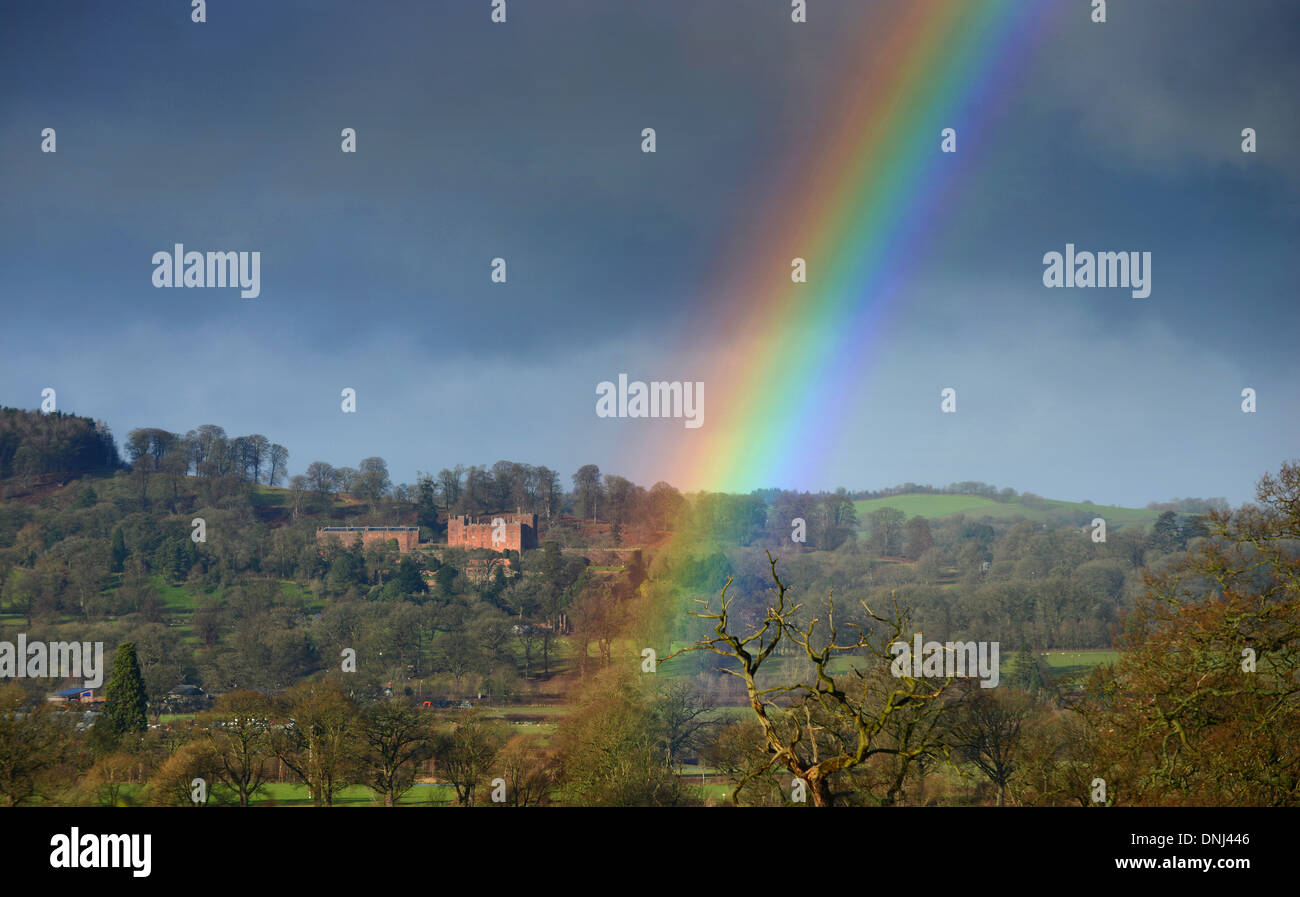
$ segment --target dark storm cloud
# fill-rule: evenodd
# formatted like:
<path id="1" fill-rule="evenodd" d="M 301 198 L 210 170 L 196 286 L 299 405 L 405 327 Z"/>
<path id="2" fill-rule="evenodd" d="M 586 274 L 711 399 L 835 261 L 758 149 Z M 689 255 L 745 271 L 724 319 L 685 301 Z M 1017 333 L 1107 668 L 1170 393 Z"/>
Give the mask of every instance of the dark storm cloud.
<path id="1" fill-rule="evenodd" d="M 235 432 L 262 431 L 290 447 L 295 471 L 317 456 L 344 465 L 381 453 L 400 481 L 431 467 L 515 457 L 569 471 L 590 460 L 648 483 L 673 472 L 620 453 L 619 431 L 593 415 L 594 383 L 628 369 L 657 376 L 691 330 L 728 238 L 749 215 L 781 213 L 764 204 L 783 160 L 819 141 L 842 86 L 844 53 L 862 52 L 864 3 L 815 3 L 807 27 L 792 27 L 781 2 L 531 2 L 512 0 L 508 26 L 491 26 L 486 3 L 209 3 L 208 24 L 191 24 L 184 3 L 8 3 L 0 54 L 0 294 L 0 404 L 35 407 L 42 386 L 58 384 L 63 408 L 108 419 L 120 433 L 143 424 L 183 430 L 211 420 Z M 1111 5 L 1109 23 L 1093 27 L 1084 14 L 1023 47 L 1029 61 L 944 214 L 931 224 L 924 257 L 894 315 L 877 372 L 846 399 L 864 412 L 839 432 L 829 467 L 807 472 L 804 487 L 983 478 L 1062 497 L 1137 502 L 1195 492 L 1244 498 L 1261 471 L 1296 453 L 1295 354 L 1297 315 L 1289 260 L 1297 241 L 1297 11 L 1291 3 L 1161 2 Z M 1156 283 L 1150 300 L 1041 288 L 1041 255 L 1072 241 L 1091 248 L 1152 250 Z M 178 241 L 195 250 L 261 250 L 263 297 L 247 301 L 221 290 L 154 290 L 149 257 Z M 929 452 L 928 405 L 895 402 L 916 384 L 962 375 L 990 398 L 970 406 L 964 458 Z M 1248 434 L 1241 414 L 1217 417 L 1244 385 L 1261 385 L 1261 407 Z M 358 387 L 365 425 L 338 424 L 338 390 Z M 1124 374 L 1101 387 L 1079 373 L 1092 359 Z M 38 153 L 41 128 L 58 128 L 58 155 Z M 489 261 L 507 258 L 509 284 L 489 284 Z M 659 153 L 639 153 L 641 127 L 658 129 Z M 1241 154 L 1239 131 L 1258 128 L 1260 153 Z M 341 128 L 357 128 L 360 152 L 339 153 Z M 1112 454 L 1107 465 L 1084 462 L 1089 439 Z M 898 439 L 875 439 L 883 415 Z"/>

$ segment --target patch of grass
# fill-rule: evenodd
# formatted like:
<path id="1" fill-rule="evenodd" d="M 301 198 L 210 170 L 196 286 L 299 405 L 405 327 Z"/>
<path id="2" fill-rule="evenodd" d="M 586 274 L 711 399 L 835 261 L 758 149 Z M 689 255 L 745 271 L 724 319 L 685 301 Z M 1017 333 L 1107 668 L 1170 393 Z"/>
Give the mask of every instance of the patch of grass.
<path id="1" fill-rule="evenodd" d="M 327 603 L 324 599 L 319 598 L 309 589 L 300 583 L 293 580 L 280 580 L 281 595 L 286 599 L 296 598 L 302 600 L 306 609 L 313 613 L 322 611 Z"/>
<path id="2" fill-rule="evenodd" d="M 690 776 L 698 779 L 701 775 L 710 776 L 719 775 L 718 770 L 710 766 L 704 766 L 693 764 L 685 764 L 680 769 L 680 773 L 684 776 Z"/>
<path id="3" fill-rule="evenodd" d="M 518 704 L 505 706 L 492 706 L 483 708 L 483 716 L 490 718 L 525 717 L 560 717 L 570 712 L 571 707 L 564 705 L 553 705 Z"/>
<path id="4" fill-rule="evenodd" d="M 1073 686 L 1082 684 L 1095 666 L 1117 663 L 1121 656 L 1121 652 L 1113 650 L 1086 650 L 1082 651 L 1059 651 L 1043 652 L 1039 655 L 1048 667 L 1051 677 L 1058 686 Z"/>
<path id="5" fill-rule="evenodd" d="M 254 485 L 250 493 L 250 502 L 255 508 L 274 507 L 286 507 L 288 494 L 286 490 L 260 485 Z"/>
<path id="6" fill-rule="evenodd" d="M 733 784 L 707 784 L 702 786 L 697 783 L 693 785 L 688 784 L 689 790 L 704 800 L 711 801 L 715 803 L 729 803 L 731 794 L 735 787 Z"/>
<path id="7" fill-rule="evenodd" d="M 164 725 L 169 725 L 179 722 L 188 721 L 194 719 L 197 714 L 191 713 L 183 713 L 181 714 L 160 714 L 159 719 L 159 724 Z"/>
<path id="8" fill-rule="evenodd" d="M 1121 656 L 1121 652 L 1116 650 L 1100 649 L 1096 650 L 1068 651 L 1055 651 L 1041 652 L 1041 656 L 1049 668 L 1053 670 L 1083 666 L 1090 668 L 1099 665 L 1116 663 Z"/>
<path id="9" fill-rule="evenodd" d="M 154 575 L 150 577 L 151 583 L 158 591 L 169 613 L 192 614 L 197 604 L 197 597 L 185 587 L 180 585 L 171 585 L 161 575 Z"/>

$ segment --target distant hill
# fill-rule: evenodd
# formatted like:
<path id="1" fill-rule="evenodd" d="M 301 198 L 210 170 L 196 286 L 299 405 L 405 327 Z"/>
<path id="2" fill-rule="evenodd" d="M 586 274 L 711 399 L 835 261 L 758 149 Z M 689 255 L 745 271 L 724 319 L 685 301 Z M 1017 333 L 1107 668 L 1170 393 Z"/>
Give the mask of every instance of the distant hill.
<path id="1" fill-rule="evenodd" d="M 985 516 L 1000 520 L 1008 520 L 1018 517 L 1037 522 L 1076 522 L 1083 525 L 1098 516 L 1105 518 L 1109 527 L 1133 524 L 1146 525 L 1153 524 L 1159 515 L 1158 510 L 1138 509 L 1045 499 L 1033 499 L 1033 507 L 1022 504 L 1019 495 L 1006 503 L 975 495 L 914 493 L 875 499 L 854 501 L 861 527 L 866 528 L 868 515 L 879 508 L 895 508 L 910 517 L 940 518 L 962 513 L 974 521 Z"/>

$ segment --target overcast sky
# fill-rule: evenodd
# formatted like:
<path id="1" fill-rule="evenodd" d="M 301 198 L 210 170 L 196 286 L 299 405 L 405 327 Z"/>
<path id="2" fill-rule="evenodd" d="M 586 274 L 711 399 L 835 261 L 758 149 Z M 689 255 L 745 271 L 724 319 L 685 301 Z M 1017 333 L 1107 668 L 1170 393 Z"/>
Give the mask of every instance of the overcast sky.
<path id="1" fill-rule="evenodd" d="M 718 335 L 698 332 L 720 257 L 794 149 L 819 138 L 848 53 L 862 48 L 871 3 L 810 0 L 809 23 L 795 27 L 778 0 L 510 0 L 507 25 L 493 26 L 482 2 L 211 2 L 206 24 L 191 24 L 185 2 L 8 2 L 0 45 L 0 405 L 36 408 L 43 387 L 56 387 L 60 409 L 107 420 L 119 438 L 138 425 L 182 431 L 213 422 L 233 435 L 260 432 L 290 448 L 293 473 L 317 459 L 351 467 L 370 454 L 386 457 L 395 482 L 446 466 L 515 459 L 571 472 L 589 461 L 648 485 L 673 475 L 658 448 L 681 431 L 662 422 L 598 420 L 594 384 L 628 370 L 666 378 Z M 842 384 L 842 423 L 798 481 L 749 484 L 817 489 L 977 479 L 1059 498 L 1134 505 L 1188 495 L 1250 499 L 1257 477 L 1300 453 L 1300 310 L 1296 290 L 1300 176 L 1300 6 L 1289 0 L 1158 0 L 1112 5 L 1106 25 L 1089 23 L 1085 2 L 1060 0 L 1069 10 L 1018 50 L 1027 55 L 995 124 L 982 134 L 946 215 L 931 224 L 920 263 L 887 313 L 863 382 Z M 1139 301 L 1118 290 L 1044 290 L 1042 255 L 1069 242 L 1083 249 L 1152 251 L 1153 294 Z M 216 289 L 154 289 L 151 256 L 180 242 L 189 249 L 261 251 L 261 297 Z M 956 420 L 935 415 L 941 386 L 962 384 Z M 660 147 L 650 165 L 638 147 L 642 127 L 656 127 Z M 507 258 L 508 284 L 489 283 L 489 261 Z M 358 389 L 358 413 L 339 412 L 342 387 Z M 341 128 L 357 128 L 358 153 L 340 153 Z M 1256 128 L 1259 152 L 1241 153 L 1241 128 Z M 1242 388 L 1258 391 L 1258 413 L 1240 412 Z M 40 132 L 57 129 L 57 154 L 40 153 Z M 629 450 L 628 426 L 647 433 Z"/>

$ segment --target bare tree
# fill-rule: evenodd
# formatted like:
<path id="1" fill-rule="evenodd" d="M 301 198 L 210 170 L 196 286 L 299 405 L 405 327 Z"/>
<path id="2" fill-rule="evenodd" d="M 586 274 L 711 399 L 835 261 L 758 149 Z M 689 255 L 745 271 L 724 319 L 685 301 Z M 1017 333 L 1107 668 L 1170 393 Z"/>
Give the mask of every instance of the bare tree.
<path id="1" fill-rule="evenodd" d="M 261 434 L 254 434 L 245 438 L 244 449 L 244 459 L 245 470 L 251 470 L 251 481 L 256 484 L 261 481 L 261 471 L 269 465 L 271 444 L 267 437 Z"/>
<path id="2" fill-rule="evenodd" d="M 358 497 L 368 502 L 372 513 L 376 513 L 379 502 L 387 492 L 391 485 L 386 463 L 382 457 L 371 457 L 362 460 L 351 491 Z"/>
<path id="3" fill-rule="evenodd" d="M 457 797 L 457 802 L 464 806 L 473 806 L 475 790 L 485 781 L 506 741 L 506 735 L 502 727 L 485 719 L 475 711 L 469 711 L 453 724 L 451 731 L 439 737 L 436 742 L 435 752 L 441 773 L 453 784 Z"/>
<path id="4" fill-rule="evenodd" d="M 293 521 L 296 521 L 301 511 L 304 496 L 311 488 L 310 482 L 305 475 L 295 475 L 289 479 L 290 503 Z"/>
<path id="5" fill-rule="evenodd" d="M 157 462 L 152 454 L 144 453 L 135 459 L 133 466 L 133 475 L 140 484 L 141 492 L 140 499 L 142 504 L 147 501 L 147 484 L 149 476 L 157 469 Z"/>
<path id="6" fill-rule="evenodd" d="M 315 461 L 308 465 L 305 474 L 313 490 L 315 490 L 322 501 L 327 501 L 333 493 L 336 487 L 335 468 L 326 462 Z"/>
<path id="7" fill-rule="evenodd" d="M 329 682 L 305 682 L 289 690 L 281 699 L 281 713 L 288 718 L 286 725 L 275 733 L 275 750 L 278 758 L 307 786 L 315 806 L 332 806 L 337 793 L 359 778 L 359 745 L 357 711 L 349 698 L 336 684 Z"/>
<path id="8" fill-rule="evenodd" d="M 526 806 L 544 803 L 556 781 L 557 773 L 553 759 L 548 754 L 542 736 L 534 735 L 515 735 L 498 755 L 497 759 L 506 788 L 506 804 L 510 806 Z"/>
<path id="9" fill-rule="evenodd" d="M 384 798 L 385 806 L 394 807 L 403 794 L 414 785 L 418 765 L 431 757 L 433 752 L 433 737 L 426 720 L 419 711 L 396 702 L 385 702 L 368 708 L 361 718 L 361 735 L 366 745 L 363 767 L 363 776 L 366 785 Z"/>
<path id="10" fill-rule="evenodd" d="M 286 474 L 286 468 L 290 452 L 283 446 L 278 444 L 271 444 L 268 453 L 268 472 L 266 482 L 269 486 L 277 486 Z"/>
<path id="11" fill-rule="evenodd" d="M 181 440 L 177 440 L 167 450 L 160 463 L 160 469 L 168 478 L 172 486 L 172 509 L 174 513 L 179 499 L 179 486 L 181 479 L 185 477 L 188 471 L 190 460 L 188 449 Z"/>
<path id="12" fill-rule="evenodd" d="M 652 705 L 667 759 L 670 764 L 680 763 L 685 755 L 691 752 L 698 752 L 703 746 L 705 738 L 717 724 L 712 717 L 716 705 L 706 693 L 681 680 L 672 680 L 661 687 Z"/>
<path id="13" fill-rule="evenodd" d="M 210 761 L 218 780 L 236 792 L 241 807 L 247 807 L 270 774 L 270 761 L 274 755 L 272 722 L 273 710 L 270 700 L 259 692 L 246 690 L 227 693 L 201 719 L 210 734 Z"/>
<path id="14" fill-rule="evenodd" d="M 1030 696 L 1022 692 L 996 692 L 976 688 L 957 709 L 950 733 L 950 742 L 961 758 L 971 763 L 998 788 L 998 806 L 1004 806 L 1008 784 L 1020 765 L 1022 726 L 1035 714 L 1035 704 Z"/>
<path id="15" fill-rule="evenodd" d="M 918 679 L 909 675 L 891 676 L 888 645 L 905 640 L 906 615 L 895 602 L 893 617 L 881 617 L 860 601 L 867 619 L 883 626 L 883 640 L 857 623 L 838 624 L 832 595 L 824 606 L 825 617 L 799 622 L 803 605 L 792 601 L 776 570 L 777 560 L 767 553 L 776 598 L 748 633 L 739 635 L 732 617 L 731 577 L 721 591 L 721 609 L 712 613 L 709 600 L 700 600 L 705 609 L 691 615 L 713 622 L 713 634 L 702 637 L 692 646 L 672 654 L 666 660 L 688 651 L 709 651 L 739 663 L 722 670 L 742 678 L 751 709 L 760 725 L 765 743 L 766 763 L 751 771 L 732 794 L 733 804 L 747 780 L 764 775 L 773 765 L 781 765 L 805 784 L 816 806 L 832 806 L 840 796 L 832 788 L 835 778 L 880 756 L 893 759 L 898 772 L 879 800 L 883 804 L 895 804 L 910 762 L 945 751 L 937 725 L 944 693 L 953 679 Z M 760 669 L 786 643 L 802 649 L 807 674 L 789 673 L 782 682 L 760 681 Z M 847 656 L 864 658 L 846 674 L 832 672 L 831 660 Z M 839 642 L 841 628 L 852 630 L 856 638 Z M 909 726 L 896 725 L 902 716 L 911 717 Z"/>

